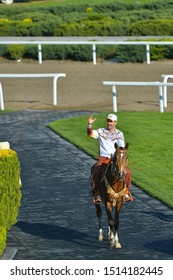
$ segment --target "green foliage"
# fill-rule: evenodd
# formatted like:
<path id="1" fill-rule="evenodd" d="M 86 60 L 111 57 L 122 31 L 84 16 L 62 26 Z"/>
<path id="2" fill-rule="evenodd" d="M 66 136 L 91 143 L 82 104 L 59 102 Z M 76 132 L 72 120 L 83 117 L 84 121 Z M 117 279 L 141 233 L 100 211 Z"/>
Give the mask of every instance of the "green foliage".
<path id="1" fill-rule="evenodd" d="M 92 13 L 93 12 L 93 8 L 91 7 L 87 7 L 85 11 L 87 13 Z"/>
<path id="2" fill-rule="evenodd" d="M 49 45 L 44 45 L 42 46 L 43 54 L 43 59 L 50 59 L 48 60 L 55 59 L 59 59 L 59 60 L 67 58 L 66 57 L 66 47 L 62 46 L 53 45 L 47 46 Z"/>
<path id="3" fill-rule="evenodd" d="M 6 231 L 9 230 L 12 225 L 16 223 L 18 214 L 18 209 L 20 205 L 21 195 L 21 191 L 20 189 L 21 185 L 19 180 L 20 178 L 20 165 L 17 154 L 15 151 L 11 150 L 0 150 L 0 253 L 1 251 L 2 253 L 5 248 L 6 244 Z"/>
<path id="4" fill-rule="evenodd" d="M 38 47 L 35 45 L 27 45 L 26 48 L 25 52 L 23 56 L 24 58 L 37 59 L 38 59 Z"/>
<path id="5" fill-rule="evenodd" d="M 0 57 L 7 57 L 8 53 L 8 46 L 4 45 L 0 45 Z"/>
<path id="6" fill-rule="evenodd" d="M 71 23 L 60 24 L 55 30 L 54 35 L 57 36 L 77 36 L 79 35 L 78 32 L 80 29 L 80 24 L 75 22 L 71 22 Z"/>
<path id="7" fill-rule="evenodd" d="M 155 20 L 145 20 L 136 22 L 130 25 L 129 32 L 131 36 L 172 36 L 173 34 L 173 20 L 169 19 L 159 19 Z"/>
<path id="8" fill-rule="evenodd" d="M 13 20 L 19 20 L 21 21 L 25 19 L 25 18 L 29 18 L 33 21 L 31 22 L 41 22 L 49 20 L 57 20 L 58 17 L 54 15 L 50 14 L 47 14 L 42 12 L 42 13 L 38 11 L 34 11 L 36 12 L 27 13 L 29 12 L 25 13 L 27 12 L 21 13 L 16 15 L 16 14 L 11 16 L 10 18 Z"/>
<path id="9" fill-rule="evenodd" d="M 102 59 L 108 59 L 115 58 L 116 56 L 117 46 L 113 45 L 112 46 L 98 45 L 97 48 L 97 56 Z"/>
<path id="10" fill-rule="evenodd" d="M 3 253 L 6 246 L 6 229 L 4 227 L 0 226 L 0 254 Z"/>
<path id="11" fill-rule="evenodd" d="M 131 45 L 121 45 L 117 47 L 116 56 L 119 59 L 124 62 L 141 63 L 143 63 L 146 59 L 146 55 L 145 46 Z"/>
<path id="12" fill-rule="evenodd" d="M 26 46 L 24 45 L 10 45 L 9 49 L 8 47 L 8 52 L 10 59 L 15 60 L 21 59 L 24 55 L 26 50 Z"/>
<path id="13" fill-rule="evenodd" d="M 165 52 L 167 47 L 163 45 L 152 45 L 151 48 L 151 60 L 160 60 L 164 58 L 165 56 Z"/>
<path id="14" fill-rule="evenodd" d="M 143 36 L 173 36 L 172 4 L 172 0 L 143 0 L 139 1 L 127 0 L 124 1 L 120 0 L 115 1 L 109 0 L 100 0 L 86 1 L 74 0 L 72 1 L 59 2 L 57 1 L 47 1 L 43 2 L 32 1 L 32 4 L 29 3 L 21 5 L 1 5 L 0 14 L 0 36 Z M 50 52 L 49 54 L 48 47 L 44 47 L 44 58 L 55 59 L 62 59 L 70 57 L 75 60 L 81 58 L 81 54 L 84 53 L 82 60 L 90 60 L 90 56 L 87 51 L 85 56 L 85 47 L 79 46 L 80 53 L 78 56 L 76 53 L 77 46 L 59 46 L 59 50 L 56 46 L 49 46 Z M 120 46 L 112 51 L 112 56 L 117 56 L 127 62 L 143 62 L 145 59 L 142 45 L 141 47 Z M 172 58 L 171 53 L 171 47 L 151 47 L 151 59 L 157 60 L 165 57 Z M 36 48 L 27 46 L 23 53 L 23 57 L 28 57 L 37 58 Z M 110 57 L 111 53 L 110 48 L 103 47 L 100 53 L 96 54 L 102 58 Z M 11 58 L 11 54 L 4 48 L 0 48 L 0 55 L 7 57 L 7 53 Z M 16 53 L 13 59 L 18 56 Z M 61 49 L 62 54 L 58 53 Z"/>
<path id="15" fill-rule="evenodd" d="M 165 57 L 169 59 L 173 59 L 173 45 L 171 46 L 172 45 L 168 46 L 167 45 L 165 52 Z"/>
<path id="16" fill-rule="evenodd" d="M 82 61 L 91 61 L 92 59 L 92 57 L 91 46 L 85 46 L 87 45 L 83 46 L 75 45 L 76 46 L 71 46 L 69 50 L 66 58 L 69 59 L 77 60 Z"/>
<path id="17" fill-rule="evenodd" d="M 10 22 L 8 19 L 0 19 L 0 36 L 6 36 L 10 35 L 10 31 L 9 33 L 11 23 Z"/>

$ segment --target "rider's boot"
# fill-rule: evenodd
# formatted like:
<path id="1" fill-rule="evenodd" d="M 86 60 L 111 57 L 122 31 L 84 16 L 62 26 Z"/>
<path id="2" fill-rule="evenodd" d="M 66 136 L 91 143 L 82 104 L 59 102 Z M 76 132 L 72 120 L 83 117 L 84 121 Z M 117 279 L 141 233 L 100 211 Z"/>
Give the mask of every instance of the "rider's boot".
<path id="1" fill-rule="evenodd" d="M 132 195 L 128 189 L 129 188 L 127 188 L 124 199 L 125 202 L 129 202 L 134 200 L 133 199 Z"/>

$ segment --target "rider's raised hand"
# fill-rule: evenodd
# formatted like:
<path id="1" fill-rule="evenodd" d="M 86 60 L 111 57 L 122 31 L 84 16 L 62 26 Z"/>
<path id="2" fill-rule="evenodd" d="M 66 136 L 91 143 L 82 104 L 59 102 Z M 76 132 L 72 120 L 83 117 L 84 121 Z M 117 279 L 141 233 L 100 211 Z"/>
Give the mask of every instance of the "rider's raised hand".
<path id="1" fill-rule="evenodd" d="M 96 119 L 97 118 L 93 119 L 93 115 L 89 115 L 91 116 L 88 118 L 88 125 L 92 125 Z"/>

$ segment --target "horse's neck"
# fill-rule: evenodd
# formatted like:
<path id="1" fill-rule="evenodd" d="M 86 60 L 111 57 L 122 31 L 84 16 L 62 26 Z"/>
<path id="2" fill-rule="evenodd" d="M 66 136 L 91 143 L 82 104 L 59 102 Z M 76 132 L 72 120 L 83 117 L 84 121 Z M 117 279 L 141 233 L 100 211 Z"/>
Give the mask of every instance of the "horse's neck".
<path id="1" fill-rule="evenodd" d="M 109 179 L 112 183 L 112 187 L 116 193 L 117 192 L 118 192 L 122 190 L 124 185 L 124 178 L 120 181 L 118 177 L 118 175 L 116 171 L 117 170 L 112 170 L 116 168 L 116 167 L 113 161 L 112 161 L 108 169 L 107 175 L 109 178 Z"/>
<path id="2" fill-rule="evenodd" d="M 113 182 L 116 181 L 114 182 L 118 181 L 118 176 L 116 172 L 117 171 L 112 170 L 116 167 L 114 167 L 115 165 L 112 160 L 111 163 L 109 165 L 107 172 L 107 176 L 109 179 L 110 180 Z"/>
<path id="3" fill-rule="evenodd" d="M 117 171 L 116 165 L 112 159 L 112 161 L 110 165 L 110 172 L 112 176 L 112 177 L 116 179 L 117 178 L 118 180 L 118 175 L 116 169 Z"/>

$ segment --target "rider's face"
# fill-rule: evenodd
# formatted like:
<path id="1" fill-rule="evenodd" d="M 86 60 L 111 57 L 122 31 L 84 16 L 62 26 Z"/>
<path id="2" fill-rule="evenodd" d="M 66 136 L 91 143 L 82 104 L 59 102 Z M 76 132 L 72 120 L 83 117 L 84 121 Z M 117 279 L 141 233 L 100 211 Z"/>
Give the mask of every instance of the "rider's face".
<path id="1" fill-rule="evenodd" d="M 111 131 L 112 130 L 114 130 L 116 125 L 116 121 L 113 121 L 109 119 L 107 119 L 107 129 Z"/>

